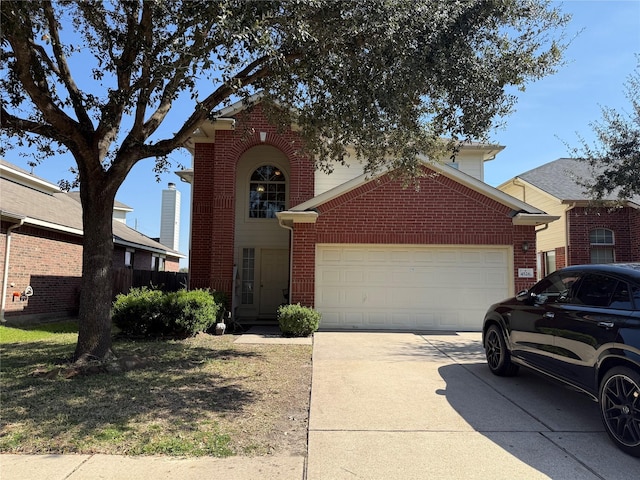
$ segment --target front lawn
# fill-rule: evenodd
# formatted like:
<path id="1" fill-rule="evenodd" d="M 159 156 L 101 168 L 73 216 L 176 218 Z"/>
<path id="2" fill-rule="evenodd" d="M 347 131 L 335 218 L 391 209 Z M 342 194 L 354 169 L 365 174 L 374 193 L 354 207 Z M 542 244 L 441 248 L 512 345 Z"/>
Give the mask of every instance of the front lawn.
<path id="1" fill-rule="evenodd" d="M 0 422 L 0 453 L 60 453 L 155 454 L 190 456 L 208 455 L 212 456 L 282 454 L 305 454 L 311 377 L 311 347 L 296 345 L 235 345 L 233 335 L 215 336 L 203 334 L 185 340 L 137 341 L 114 339 L 113 350 L 119 356 L 131 359 L 136 368 L 129 371 L 68 376 L 64 367 L 73 352 L 77 338 L 73 324 L 52 324 L 27 330 L 0 326 L 0 389 L 2 413 Z"/>

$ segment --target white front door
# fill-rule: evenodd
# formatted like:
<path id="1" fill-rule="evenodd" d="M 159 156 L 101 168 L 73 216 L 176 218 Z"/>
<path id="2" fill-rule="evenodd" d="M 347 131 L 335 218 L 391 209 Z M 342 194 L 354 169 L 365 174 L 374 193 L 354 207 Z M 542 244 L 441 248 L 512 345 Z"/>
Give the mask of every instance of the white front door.
<path id="1" fill-rule="evenodd" d="M 490 305 L 511 295 L 513 290 L 513 272 L 510 246 L 471 246 L 385 245 L 344 245 L 318 245 L 316 252 L 315 308 L 322 313 L 321 328 L 425 330 L 480 330 L 486 311 Z"/>
<path id="2" fill-rule="evenodd" d="M 282 291 L 288 288 L 289 268 L 289 251 L 285 249 L 261 249 L 260 272 L 260 282 L 259 315 L 262 317 L 275 317 L 278 308 L 285 300 Z"/>

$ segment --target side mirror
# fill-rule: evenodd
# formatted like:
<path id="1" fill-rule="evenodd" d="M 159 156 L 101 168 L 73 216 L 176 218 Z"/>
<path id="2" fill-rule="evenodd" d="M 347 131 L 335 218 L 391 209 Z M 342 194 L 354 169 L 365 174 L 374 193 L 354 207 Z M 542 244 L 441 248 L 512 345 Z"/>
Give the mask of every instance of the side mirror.
<path id="1" fill-rule="evenodd" d="M 531 299 L 531 295 L 529 291 L 527 290 L 522 290 L 516 295 L 516 299 L 519 301 L 523 302 Z"/>

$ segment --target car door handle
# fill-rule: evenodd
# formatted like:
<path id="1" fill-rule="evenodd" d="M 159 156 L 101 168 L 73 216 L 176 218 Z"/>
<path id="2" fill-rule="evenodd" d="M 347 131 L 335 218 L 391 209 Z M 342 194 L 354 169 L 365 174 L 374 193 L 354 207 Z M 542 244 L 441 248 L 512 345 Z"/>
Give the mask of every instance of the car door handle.
<path id="1" fill-rule="evenodd" d="M 546 318 L 554 318 L 555 314 L 552 312 L 545 312 L 543 316 Z"/>
<path id="2" fill-rule="evenodd" d="M 614 327 L 614 323 L 613 322 L 609 322 L 601 321 L 603 322 L 598 322 L 598 327 L 609 329 Z"/>

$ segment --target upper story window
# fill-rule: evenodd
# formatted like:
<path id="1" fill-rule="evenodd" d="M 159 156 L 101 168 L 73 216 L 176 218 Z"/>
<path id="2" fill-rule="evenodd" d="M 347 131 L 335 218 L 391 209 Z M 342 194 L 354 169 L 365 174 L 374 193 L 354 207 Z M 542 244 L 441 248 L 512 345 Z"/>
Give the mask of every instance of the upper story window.
<path id="1" fill-rule="evenodd" d="M 589 238 L 591 250 L 591 263 L 612 263 L 615 261 L 614 248 L 615 243 L 614 234 L 612 230 L 604 228 L 590 230 Z"/>
<path id="2" fill-rule="evenodd" d="M 279 168 L 269 165 L 258 167 L 251 175 L 249 189 L 249 218 L 276 218 L 276 213 L 285 210 L 286 196 L 286 180 L 284 174 Z"/>

